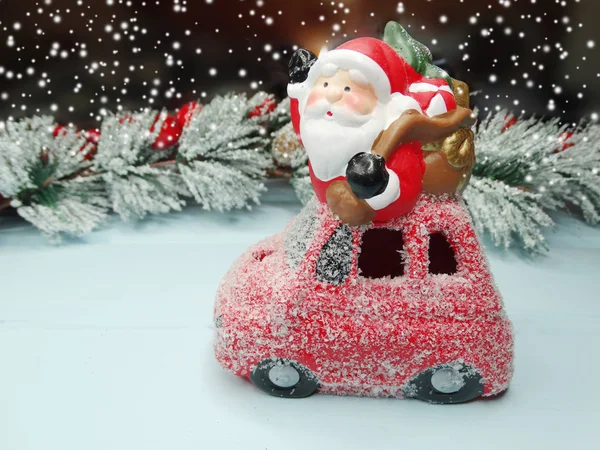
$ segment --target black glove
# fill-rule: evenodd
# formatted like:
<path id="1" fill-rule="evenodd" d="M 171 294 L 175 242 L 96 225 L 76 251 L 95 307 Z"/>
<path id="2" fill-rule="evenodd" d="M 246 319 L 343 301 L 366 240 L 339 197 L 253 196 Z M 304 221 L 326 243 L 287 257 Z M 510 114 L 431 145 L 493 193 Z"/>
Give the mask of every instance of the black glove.
<path id="1" fill-rule="evenodd" d="M 290 83 L 302 83 L 307 79 L 308 73 L 312 66 L 317 60 L 317 56 L 308 50 L 300 48 L 294 52 L 289 62 L 289 71 Z"/>
<path id="2" fill-rule="evenodd" d="M 355 195 L 360 199 L 369 199 L 384 192 L 389 182 L 389 174 L 385 166 L 385 159 L 379 155 L 371 153 L 359 153 L 352 158 L 349 162 L 346 171 L 346 178 Z"/>

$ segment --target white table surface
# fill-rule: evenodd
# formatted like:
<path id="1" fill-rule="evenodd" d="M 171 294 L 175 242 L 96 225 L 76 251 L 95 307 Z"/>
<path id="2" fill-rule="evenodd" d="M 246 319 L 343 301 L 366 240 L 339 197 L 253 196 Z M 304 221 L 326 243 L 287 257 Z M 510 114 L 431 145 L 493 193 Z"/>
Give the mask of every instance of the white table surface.
<path id="1" fill-rule="evenodd" d="M 16 218 L 0 218 L 0 449 L 5 450 L 141 450 L 160 449 L 177 450 L 242 449 L 246 450 L 339 449 L 536 449 L 597 448 L 600 425 L 600 292 L 600 228 L 591 228 L 567 216 L 558 215 L 559 226 L 549 236 L 552 252 L 545 258 L 530 259 L 486 245 L 492 268 L 516 331 L 516 373 L 508 393 L 498 400 L 454 406 L 434 406 L 412 400 L 372 399 L 318 395 L 302 400 L 283 400 L 267 396 L 248 383 L 222 371 L 212 356 L 212 305 L 217 284 L 235 258 L 254 242 L 279 231 L 301 207 L 290 190 L 277 181 L 263 200 L 263 205 L 250 212 L 215 213 L 196 208 L 127 225 L 114 218 L 107 227 L 80 240 L 67 240 L 60 248 L 52 245 L 32 227 Z"/>

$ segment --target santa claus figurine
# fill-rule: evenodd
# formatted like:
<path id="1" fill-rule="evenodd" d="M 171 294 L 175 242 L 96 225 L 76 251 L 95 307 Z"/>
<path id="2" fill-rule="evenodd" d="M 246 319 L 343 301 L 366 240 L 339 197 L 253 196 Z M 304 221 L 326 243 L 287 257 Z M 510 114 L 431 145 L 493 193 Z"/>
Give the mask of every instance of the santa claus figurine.
<path id="1" fill-rule="evenodd" d="M 474 121 L 472 111 L 457 105 L 451 88 L 444 77 L 430 78 L 422 75 L 395 49 L 386 42 L 372 38 L 359 38 L 345 43 L 334 50 L 322 52 L 318 58 L 308 50 L 300 49 L 292 57 L 290 64 L 290 82 L 288 86 L 293 126 L 308 154 L 311 180 L 317 197 L 321 202 L 326 202 L 333 213 L 344 223 L 355 226 L 366 224 L 372 221 L 383 222 L 406 214 L 411 211 L 421 194 L 425 165 L 421 144 L 442 140 L 462 127 L 470 127 Z"/>

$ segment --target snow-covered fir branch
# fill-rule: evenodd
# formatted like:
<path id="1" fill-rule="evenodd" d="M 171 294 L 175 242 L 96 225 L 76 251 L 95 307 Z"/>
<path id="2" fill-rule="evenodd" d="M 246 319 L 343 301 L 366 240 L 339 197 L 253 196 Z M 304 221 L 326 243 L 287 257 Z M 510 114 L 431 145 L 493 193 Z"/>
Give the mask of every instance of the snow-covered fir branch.
<path id="1" fill-rule="evenodd" d="M 256 149 L 256 159 L 265 159 L 259 150 L 266 145 L 265 134 L 257 120 L 248 119 L 249 103 L 243 94 L 231 94 L 221 97 L 217 97 L 200 111 L 193 114 L 189 124 L 184 131 L 180 139 L 180 145 L 179 152 L 182 158 L 189 160 L 193 160 L 199 157 L 210 159 L 219 159 L 223 154 L 235 149 Z"/>
<path id="2" fill-rule="evenodd" d="M 147 162 L 150 156 L 151 145 L 158 135 L 166 115 L 164 111 L 160 113 L 152 110 L 146 110 L 141 112 L 131 113 L 126 113 L 122 115 L 108 114 L 103 120 L 101 127 L 101 138 L 98 144 L 98 151 L 93 161 L 93 169 L 97 172 L 109 172 L 126 177 L 130 170 Z"/>
<path id="3" fill-rule="evenodd" d="M 109 208 L 109 203 L 105 196 L 104 187 L 100 179 L 92 179 L 78 178 L 73 180 L 57 183 L 57 188 L 61 189 L 66 195 L 61 195 L 54 204 L 48 204 L 29 202 L 16 208 L 19 215 L 30 222 L 54 242 L 61 242 L 61 234 L 80 236 L 89 233 L 101 225 L 107 219 Z M 14 203 L 20 203 L 16 199 Z"/>
<path id="4" fill-rule="evenodd" d="M 178 166 L 181 176 L 195 200 L 207 210 L 214 209 L 220 211 L 243 208 L 250 208 L 250 202 L 258 204 L 261 193 L 265 191 L 264 184 L 248 176 L 239 170 L 216 161 L 193 161 L 188 164 Z"/>
<path id="5" fill-rule="evenodd" d="M 0 132 L 0 194 L 6 197 L 14 197 L 25 190 L 36 189 L 39 184 L 31 168 L 42 166 L 42 153 L 44 149 L 49 149 L 53 141 L 53 119 L 47 116 L 37 117 L 38 116 L 17 122 L 8 122 Z"/>
<path id="6" fill-rule="evenodd" d="M 514 187 L 509 186 L 502 182 L 473 176 L 463 195 L 466 202 L 476 228 L 481 233 L 488 232 L 497 246 L 510 247 L 517 241 L 521 243 L 523 248 L 528 251 L 539 252 L 546 250 L 547 245 L 543 232 L 543 228 L 552 226 L 554 221 L 544 212 L 539 203 L 539 196 Z"/>
<path id="7" fill-rule="evenodd" d="M 524 187 L 538 195 L 536 200 L 542 208 L 550 210 L 562 209 L 572 206 L 579 207 L 586 222 L 595 224 L 600 222 L 600 177 L 598 173 L 600 166 L 600 126 L 596 124 L 584 124 L 572 132 L 568 132 L 566 125 L 561 126 L 557 119 L 546 121 L 536 118 L 521 118 L 510 126 L 506 127 L 508 112 L 502 111 L 495 114 L 490 114 L 479 126 L 476 139 L 477 163 L 474 169 L 474 175 L 503 182 L 511 186 Z"/>
<path id="8" fill-rule="evenodd" d="M 19 214 L 55 240 L 62 234 L 80 235 L 91 231 L 105 221 L 110 211 L 116 212 L 125 220 L 142 218 L 148 214 L 157 214 L 182 209 L 188 200 L 194 200 L 206 209 L 226 210 L 247 207 L 257 202 L 265 189 L 262 181 L 273 164 L 267 149 L 270 131 L 279 128 L 290 121 L 286 106 L 277 105 L 271 96 L 260 92 L 249 100 L 243 95 L 230 95 L 218 97 L 202 108 L 193 107 L 180 135 L 175 136 L 174 145 L 164 149 L 156 143 L 164 131 L 163 122 L 175 120 L 166 113 L 149 110 L 106 115 L 100 127 L 99 141 L 91 142 L 83 131 L 70 127 L 58 127 L 52 117 L 34 117 L 18 121 L 8 121 L 0 131 L 0 211 L 11 205 Z"/>
<path id="9" fill-rule="evenodd" d="M 180 211 L 186 203 L 181 197 L 189 195 L 179 176 L 170 168 L 154 168 L 146 166 L 133 167 L 128 170 L 127 176 L 123 176 L 111 171 L 102 175 L 111 204 L 112 209 L 125 220 L 134 220 L 143 218 L 148 214 L 156 214 L 167 213 L 173 210 Z"/>
<path id="10" fill-rule="evenodd" d="M 578 207 L 581 211 L 585 220 L 591 224 L 600 224 L 600 126 L 596 124 L 585 124 L 575 131 L 566 144 L 561 140 L 560 145 L 565 147 L 562 151 L 549 155 L 536 167 L 532 169 L 530 174 L 531 182 L 536 188 L 541 197 L 540 201 L 544 208 L 555 210 L 564 208 L 572 205 Z"/>
<path id="11" fill-rule="evenodd" d="M 510 114 L 505 110 L 494 114 L 490 113 L 479 125 L 477 129 L 475 144 L 477 159 L 473 174 L 477 176 L 501 181 L 512 186 L 526 186 L 531 185 L 531 170 L 536 167 L 546 155 L 551 155 L 559 146 L 559 135 L 562 129 L 558 124 L 558 120 L 544 121 L 537 118 L 519 118 L 514 124 L 510 124 Z"/>
<path id="12" fill-rule="evenodd" d="M 314 195 L 314 191 L 311 182 L 308 165 L 308 156 L 305 150 L 302 146 L 299 146 L 299 150 L 293 153 L 291 159 L 292 176 L 290 181 L 298 198 L 304 206 L 311 199 Z M 292 125 L 291 123 L 285 126 L 291 129 L 287 131 L 292 131 Z"/>
<path id="13" fill-rule="evenodd" d="M 244 94 L 232 94 L 221 97 L 217 97 L 208 105 L 194 114 L 180 139 L 178 167 L 179 172 L 192 197 L 206 209 L 215 209 L 220 211 L 236 208 L 249 207 L 251 202 L 258 204 L 260 195 L 265 189 L 262 181 L 272 164 L 272 159 L 265 149 L 270 140 L 266 136 L 266 131 L 262 124 L 269 118 L 261 115 L 248 119 L 249 114 L 258 104 L 258 97 L 249 102 Z"/>
<path id="14" fill-rule="evenodd" d="M 109 115 L 104 119 L 101 128 L 101 138 L 98 144 L 98 152 L 94 159 L 93 170 L 101 176 L 105 184 L 106 193 L 111 204 L 112 210 L 119 214 L 124 220 L 140 219 L 149 214 L 167 213 L 172 210 L 180 210 L 186 202 L 179 197 L 187 194 L 176 175 L 168 168 L 152 168 L 151 162 L 156 151 L 151 148 L 160 131 L 167 112 L 159 112 L 147 110 L 136 113 L 129 113 L 123 116 Z"/>
<path id="15" fill-rule="evenodd" d="M 289 124 L 291 119 L 290 112 L 290 101 L 289 97 L 287 97 L 277 104 L 272 111 L 267 113 L 261 121 L 266 121 L 269 125 L 269 131 L 272 132 L 276 131 Z M 249 100 L 250 104 L 254 104 L 259 103 L 259 105 L 265 104 L 275 104 L 275 101 L 272 96 L 264 97 L 264 93 L 258 93 Z"/>
<path id="16" fill-rule="evenodd" d="M 0 135 L 0 196 L 11 199 L 11 204 L 21 216 L 35 225 L 45 234 L 56 237 L 61 233 L 81 235 L 93 230 L 105 220 L 107 215 L 107 204 L 102 187 L 97 180 L 85 177 L 75 180 L 74 177 L 89 168 L 89 163 L 85 161 L 85 155 L 89 145 L 85 138 L 73 128 L 64 128 L 53 138 L 55 126 L 51 117 L 44 116 L 25 119 L 19 122 L 8 122 Z"/>
<path id="17" fill-rule="evenodd" d="M 310 199 L 314 196 L 314 192 L 312 186 L 310 177 L 308 167 L 303 167 L 295 172 L 290 180 L 293 187 L 298 198 L 303 205 L 307 204 Z"/>

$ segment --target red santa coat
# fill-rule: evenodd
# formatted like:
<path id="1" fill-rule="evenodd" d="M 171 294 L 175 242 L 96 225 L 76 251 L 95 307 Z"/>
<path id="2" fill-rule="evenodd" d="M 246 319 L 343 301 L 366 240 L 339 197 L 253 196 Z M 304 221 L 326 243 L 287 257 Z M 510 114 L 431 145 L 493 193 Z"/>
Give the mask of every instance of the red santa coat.
<path id="1" fill-rule="evenodd" d="M 456 104 L 452 91 L 444 79 L 426 79 L 419 74 L 387 44 L 382 41 L 371 38 L 360 38 L 346 43 L 337 48 L 360 53 L 372 59 L 387 75 L 389 84 L 382 88 L 380 84 L 373 83 L 378 96 L 398 93 L 414 98 L 423 112 L 430 116 L 441 114 L 455 108 Z M 425 169 L 422 148 L 418 141 L 400 145 L 386 163 L 387 170 L 395 173 L 399 180 L 400 196 L 384 207 L 376 210 L 375 222 L 383 222 L 410 213 L 422 192 L 422 180 Z M 344 175 L 324 182 L 314 174 L 309 160 L 310 176 L 315 193 L 319 201 L 326 203 L 326 192 L 329 185 L 335 181 L 345 180 Z M 291 95 L 291 115 L 293 126 L 301 142 L 299 99 Z M 308 86 L 304 87 L 307 91 L 311 89 L 309 73 Z"/>
<path id="2" fill-rule="evenodd" d="M 386 163 L 386 167 L 397 175 L 400 183 L 400 196 L 394 201 L 384 208 L 376 211 L 374 222 L 385 222 L 394 218 L 400 217 L 408 213 L 412 210 L 422 191 L 422 180 L 425 169 L 425 163 L 423 157 L 421 145 L 416 142 L 400 146 Z M 309 167 L 312 185 L 316 195 L 319 201 L 326 203 L 326 192 L 329 185 L 335 181 L 347 179 L 343 176 L 341 176 L 328 181 L 323 181 L 316 177 L 309 162 Z"/>

